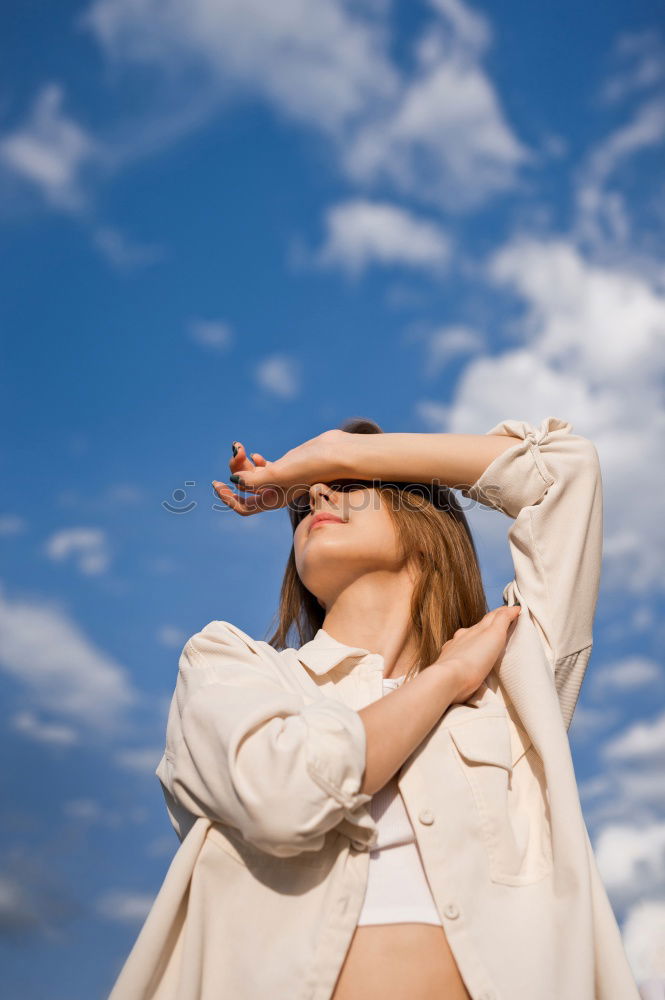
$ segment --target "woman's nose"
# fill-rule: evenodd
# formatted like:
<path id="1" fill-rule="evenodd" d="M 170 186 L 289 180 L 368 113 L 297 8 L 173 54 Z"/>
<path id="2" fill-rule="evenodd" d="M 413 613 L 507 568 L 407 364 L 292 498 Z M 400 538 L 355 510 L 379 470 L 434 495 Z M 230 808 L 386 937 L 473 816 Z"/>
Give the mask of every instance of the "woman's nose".
<path id="1" fill-rule="evenodd" d="M 314 483 L 310 488 L 310 495 L 314 498 L 320 494 L 329 495 L 329 487 L 324 483 Z"/>

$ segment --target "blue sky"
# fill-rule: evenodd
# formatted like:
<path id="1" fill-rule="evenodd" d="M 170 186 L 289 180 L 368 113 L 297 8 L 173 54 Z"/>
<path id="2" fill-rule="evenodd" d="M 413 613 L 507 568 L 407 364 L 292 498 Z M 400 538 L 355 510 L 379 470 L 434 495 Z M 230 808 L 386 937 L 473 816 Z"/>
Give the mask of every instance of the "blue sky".
<path id="1" fill-rule="evenodd" d="M 0 880 L 3 980 L 28 1000 L 87 1000 L 106 997 L 178 846 L 155 775 L 179 653 L 187 637 L 213 619 L 229 619 L 261 639 L 268 635 L 291 539 L 284 510 L 245 519 L 213 507 L 211 479 L 226 479 L 232 439 L 271 458 L 353 415 L 369 416 L 389 431 L 483 433 L 500 420 L 561 416 L 597 444 L 605 490 L 604 571 L 591 661 L 570 735 L 585 817 L 636 977 L 665 976 L 665 723 L 663 527 L 665 400 L 665 183 L 665 41 L 655 2 L 592 4 L 466 5 L 459 0 L 281 0 L 188 0 L 94 0 L 57 4 L 6 4 L 1 17 L 0 162 L 2 381 L 4 494 L 0 506 L 0 677 L 3 759 Z M 503 515 L 479 508 L 468 512 L 479 546 L 490 607 L 511 573 Z"/>

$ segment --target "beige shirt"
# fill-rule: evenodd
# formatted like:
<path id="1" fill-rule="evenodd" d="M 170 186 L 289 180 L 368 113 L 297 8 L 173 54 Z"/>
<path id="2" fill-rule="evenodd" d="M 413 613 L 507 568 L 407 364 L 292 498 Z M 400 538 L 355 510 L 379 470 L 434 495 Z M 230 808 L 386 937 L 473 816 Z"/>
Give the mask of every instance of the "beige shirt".
<path id="1" fill-rule="evenodd" d="M 462 493 L 507 514 L 514 575 L 503 590 L 504 602 L 522 607 L 506 649 L 487 679 L 466 703 L 452 705 L 399 771 L 399 788 L 415 831 L 428 881 L 457 965 L 473 1000 L 640 1000 L 613 912 L 598 872 L 581 809 L 567 733 L 591 650 L 602 553 L 602 484 L 596 448 L 563 420 L 548 416 L 538 427 L 519 420 L 505 420 L 486 433 L 515 435 L 522 439 L 495 459 L 471 489 Z M 378 834 L 361 787 L 367 740 L 358 710 L 381 697 L 384 665 L 381 655 L 336 641 L 322 629 L 301 648 L 278 651 L 226 621 L 212 621 L 188 640 L 183 650 L 168 720 L 165 751 L 157 769 L 171 821 L 181 842 L 149 914 L 108 1000 L 329 1000 L 357 923 L 367 883 L 369 854 Z"/>

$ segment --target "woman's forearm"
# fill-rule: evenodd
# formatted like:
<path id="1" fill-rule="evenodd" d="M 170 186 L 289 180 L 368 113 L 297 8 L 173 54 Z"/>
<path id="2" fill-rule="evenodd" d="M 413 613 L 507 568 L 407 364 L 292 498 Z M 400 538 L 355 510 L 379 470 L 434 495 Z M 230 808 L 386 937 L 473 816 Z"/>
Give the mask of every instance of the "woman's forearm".
<path id="1" fill-rule="evenodd" d="M 358 711 L 366 729 L 366 764 L 361 791 L 373 795 L 384 786 L 425 738 L 454 700 L 460 687 L 454 664 L 436 663 L 421 671 L 416 677 Z"/>
<path id="2" fill-rule="evenodd" d="M 349 478 L 426 482 L 436 479 L 443 485 L 456 488 L 472 485 L 498 455 L 522 439 L 514 436 L 436 433 L 394 432 L 375 434 L 354 434 L 347 453 L 348 465 L 347 474 Z"/>

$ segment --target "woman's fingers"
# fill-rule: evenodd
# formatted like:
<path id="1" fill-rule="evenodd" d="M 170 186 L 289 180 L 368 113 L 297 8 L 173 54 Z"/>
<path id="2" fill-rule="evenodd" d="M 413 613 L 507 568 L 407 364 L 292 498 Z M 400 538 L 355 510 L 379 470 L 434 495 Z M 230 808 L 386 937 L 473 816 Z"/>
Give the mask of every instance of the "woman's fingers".
<path id="1" fill-rule="evenodd" d="M 274 508 L 281 505 L 277 503 L 277 492 L 268 488 L 259 493 L 255 487 L 248 483 L 246 477 L 258 468 L 262 468 L 267 465 L 267 460 L 258 453 L 252 453 L 249 458 L 242 442 L 234 441 L 232 446 L 234 453 L 229 462 L 231 473 L 230 479 L 248 495 L 242 495 L 234 492 L 227 486 L 220 492 L 220 482 L 213 481 L 213 487 L 222 500 L 239 513 L 244 515 Z"/>
<path id="2" fill-rule="evenodd" d="M 247 496 L 242 496 L 236 493 L 225 484 L 217 481 L 213 481 L 212 485 L 220 499 L 235 511 L 243 516 L 254 514 L 266 510 L 274 509 L 276 505 L 274 502 L 270 503 L 270 497 L 267 498 L 252 494 Z"/>
<path id="3" fill-rule="evenodd" d="M 498 624 L 505 627 L 513 621 L 518 615 L 521 609 L 520 605 L 503 605 L 488 612 L 476 625 L 483 628 Z"/>
<path id="4" fill-rule="evenodd" d="M 252 470 L 255 466 L 250 460 L 241 442 L 235 441 L 233 444 L 235 448 L 235 453 L 229 461 L 229 467 L 232 473 L 238 473 L 244 470 Z"/>
<path id="5" fill-rule="evenodd" d="M 509 623 L 515 620 L 518 616 L 521 610 L 521 605 L 516 604 L 511 606 L 507 605 L 502 606 L 495 611 L 495 621 L 501 622 L 502 624 Z"/>

